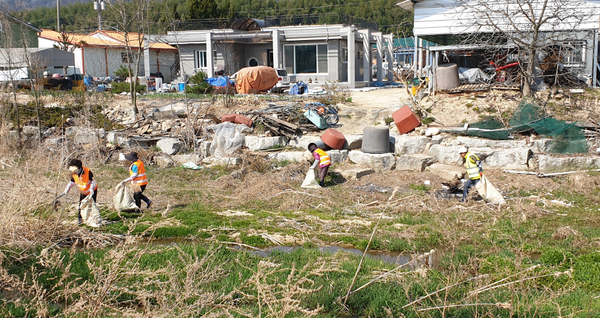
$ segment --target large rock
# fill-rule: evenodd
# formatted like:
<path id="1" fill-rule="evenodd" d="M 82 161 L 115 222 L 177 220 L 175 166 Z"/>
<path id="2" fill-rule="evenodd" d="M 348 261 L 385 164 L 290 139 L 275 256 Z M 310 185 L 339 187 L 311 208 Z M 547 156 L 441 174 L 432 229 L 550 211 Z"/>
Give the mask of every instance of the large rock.
<path id="1" fill-rule="evenodd" d="M 313 156 L 307 151 L 302 152 L 298 151 L 294 151 L 296 152 L 283 152 L 270 154 L 267 158 L 273 160 L 277 161 L 300 162 L 312 162 L 313 158 Z"/>
<path id="2" fill-rule="evenodd" d="M 532 153 L 529 148 L 513 148 L 509 149 L 504 149 L 496 150 L 490 155 L 483 159 L 484 164 L 484 168 L 512 169 L 515 170 L 524 170 L 529 168 L 529 159 Z"/>
<path id="3" fill-rule="evenodd" d="M 375 173 L 375 170 L 368 168 L 353 168 L 355 169 L 350 169 L 346 170 L 338 171 L 346 180 L 352 180 L 359 179 L 367 175 L 369 175 Z"/>
<path id="4" fill-rule="evenodd" d="M 242 163 L 240 162 L 242 162 L 240 158 L 230 157 L 216 157 L 212 156 L 203 159 L 202 162 L 210 166 L 222 166 L 237 165 Z"/>
<path id="5" fill-rule="evenodd" d="M 536 139 L 532 141 L 531 146 L 531 150 L 535 153 L 548 153 L 550 148 L 550 144 L 552 140 L 553 139 L 547 138 L 543 138 L 539 139 Z"/>
<path id="6" fill-rule="evenodd" d="M 171 158 L 176 164 L 180 164 L 180 165 L 188 162 L 192 162 L 198 165 L 201 161 L 198 155 L 193 153 L 191 154 L 183 154 L 175 155 L 171 156 Z"/>
<path id="7" fill-rule="evenodd" d="M 348 157 L 351 162 L 358 164 L 362 166 L 371 168 L 377 171 L 387 171 L 392 170 L 395 166 L 396 162 L 395 155 L 391 153 L 383 154 L 368 154 L 358 150 L 354 150 L 349 152 Z"/>
<path id="8" fill-rule="evenodd" d="M 403 155 L 397 158 L 396 163 L 396 170 L 402 170 L 417 171 L 421 172 L 425 170 L 429 166 L 434 163 L 436 159 L 433 157 L 421 154 L 406 154 L 408 155 Z"/>
<path id="9" fill-rule="evenodd" d="M 445 146 L 436 144 L 432 145 L 428 153 L 429 156 L 436 158 L 437 162 L 442 164 L 453 165 L 461 165 L 465 160 L 460 156 L 459 151 L 463 146 Z"/>
<path id="10" fill-rule="evenodd" d="M 289 138 L 283 136 L 271 137 L 246 136 L 244 140 L 244 144 L 249 150 L 254 151 L 271 149 L 277 147 L 283 147 L 287 146 Z"/>
<path id="11" fill-rule="evenodd" d="M 424 152 L 427 144 L 431 142 L 430 138 L 423 136 L 415 136 L 404 135 L 396 137 L 396 153 L 403 154 L 419 154 Z"/>
<path id="12" fill-rule="evenodd" d="M 169 156 L 165 155 L 158 155 L 153 158 L 156 165 L 157 166 L 161 168 L 164 168 L 169 167 L 175 165 L 175 163 Z"/>
<path id="13" fill-rule="evenodd" d="M 74 133 L 73 141 L 77 144 L 97 144 L 100 139 L 104 138 L 105 134 L 104 129 L 81 128 L 78 128 Z"/>
<path id="14" fill-rule="evenodd" d="M 469 137 L 461 136 L 457 136 L 456 140 L 460 141 L 464 146 L 469 147 L 480 147 L 503 148 L 523 148 L 527 146 L 526 140 L 494 140 L 482 138 Z"/>
<path id="15" fill-rule="evenodd" d="M 431 173 L 436 175 L 442 179 L 448 182 L 452 182 L 456 180 L 461 179 L 465 172 L 464 168 L 457 166 L 436 163 L 429 166 L 429 170 Z"/>
<path id="16" fill-rule="evenodd" d="M 351 150 L 359 150 L 362 146 L 362 134 L 353 134 L 351 135 L 345 135 L 346 140 L 344 145 L 344 149 Z"/>
<path id="17" fill-rule="evenodd" d="M 600 157 L 596 156 L 576 157 L 561 157 L 563 158 L 548 156 L 550 155 L 539 155 L 538 158 L 539 172 L 544 173 L 562 172 L 583 170 L 596 169 L 600 168 Z"/>
<path id="18" fill-rule="evenodd" d="M 332 163 L 341 163 L 347 160 L 348 158 L 348 150 L 328 150 L 327 152 L 329 155 L 332 161 Z"/>
<path id="19" fill-rule="evenodd" d="M 161 149 L 162 152 L 167 154 L 169 155 L 173 155 L 177 153 L 181 149 L 182 143 L 179 139 L 173 138 L 164 138 L 166 139 L 162 139 L 157 142 L 156 146 Z"/>

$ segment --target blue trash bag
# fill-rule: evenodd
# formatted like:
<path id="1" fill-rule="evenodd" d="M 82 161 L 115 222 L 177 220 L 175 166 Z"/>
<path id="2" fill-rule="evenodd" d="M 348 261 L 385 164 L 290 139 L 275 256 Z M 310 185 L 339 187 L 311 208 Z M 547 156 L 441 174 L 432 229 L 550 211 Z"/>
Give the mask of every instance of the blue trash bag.
<path id="1" fill-rule="evenodd" d="M 303 94 L 308 91 L 308 86 L 304 82 L 300 82 L 295 84 L 294 84 L 290 90 L 289 89 L 289 94 L 292 95 L 299 95 Z"/>
<path id="2" fill-rule="evenodd" d="M 218 77 L 213 77 L 205 79 L 205 81 L 209 83 L 211 86 L 216 87 L 225 87 L 232 86 L 235 84 L 226 76 L 220 76 Z"/>

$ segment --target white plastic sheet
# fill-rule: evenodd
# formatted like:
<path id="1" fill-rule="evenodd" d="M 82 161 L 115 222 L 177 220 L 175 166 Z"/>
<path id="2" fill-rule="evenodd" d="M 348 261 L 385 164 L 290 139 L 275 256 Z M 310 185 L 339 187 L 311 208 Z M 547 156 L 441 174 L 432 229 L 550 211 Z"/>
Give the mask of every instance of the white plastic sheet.
<path id="1" fill-rule="evenodd" d="M 249 130 L 248 126 L 241 124 L 235 124 L 230 122 L 226 122 L 217 125 L 213 125 L 208 128 L 211 129 L 215 132 L 211 146 L 210 153 L 218 157 L 228 157 L 241 148 L 244 142 L 245 137 L 243 133 Z"/>
<path id="2" fill-rule="evenodd" d="M 93 200 L 90 194 L 81 201 L 79 206 L 82 219 L 85 224 L 91 227 L 97 228 L 101 225 L 102 221 L 100 216 L 100 212 L 96 204 Z"/>
<path id="3" fill-rule="evenodd" d="M 481 180 L 475 186 L 478 192 L 486 202 L 492 203 L 496 203 L 500 204 L 505 203 L 505 201 L 502 195 L 484 175 L 482 175 Z"/>
<path id="4" fill-rule="evenodd" d="M 301 186 L 303 188 L 320 189 L 321 187 L 318 181 L 317 182 L 319 168 L 317 167 L 315 168 L 311 168 L 309 169 L 305 178 Z"/>
<path id="5" fill-rule="evenodd" d="M 132 211 L 138 209 L 133 198 L 132 192 L 130 188 L 123 185 L 124 184 L 119 184 L 115 189 L 115 194 L 113 197 L 113 204 L 116 210 L 120 212 L 123 211 Z"/>

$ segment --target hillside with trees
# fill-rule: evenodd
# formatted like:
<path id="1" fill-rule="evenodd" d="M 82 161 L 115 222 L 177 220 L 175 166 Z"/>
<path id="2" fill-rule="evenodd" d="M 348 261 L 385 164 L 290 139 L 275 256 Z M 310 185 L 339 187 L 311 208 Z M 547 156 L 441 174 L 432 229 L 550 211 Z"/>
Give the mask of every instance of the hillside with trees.
<path id="1" fill-rule="evenodd" d="M 305 20 L 316 24 L 329 23 L 355 23 L 352 21 L 366 21 L 377 24 L 381 32 L 398 34 L 400 30 L 410 34 L 411 27 L 405 24 L 398 29 L 399 24 L 412 18 L 412 13 L 396 6 L 397 0 L 255 0 L 148 0 L 153 2 L 149 14 L 155 33 L 162 33 L 172 28 L 171 22 L 175 20 L 220 19 L 233 19 L 247 17 L 279 21 L 282 25 L 297 24 L 299 20 L 285 19 L 285 17 L 311 17 Z M 84 3 L 79 2 L 61 6 L 61 26 L 65 31 L 86 33 L 97 29 L 97 13 L 93 8 L 93 2 L 89 1 Z M 31 23 L 38 28 L 56 29 L 56 7 L 38 7 L 37 8 L 14 11 L 13 14 L 23 20 Z M 345 20 L 326 18 L 337 15 L 350 18 Z M 210 25 L 210 21 L 206 21 L 206 25 Z"/>

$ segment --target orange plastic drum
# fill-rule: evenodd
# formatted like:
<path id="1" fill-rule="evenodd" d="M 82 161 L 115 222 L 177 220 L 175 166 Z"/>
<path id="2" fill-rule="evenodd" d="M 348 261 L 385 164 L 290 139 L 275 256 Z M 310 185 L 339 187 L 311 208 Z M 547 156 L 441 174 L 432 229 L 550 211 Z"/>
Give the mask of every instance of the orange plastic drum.
<path id="1" fill-rule="evenodd" d="M 345 141 L 345 137 L 339 132 L 334 129 L 330 128 L 325 131 L 325 132 L 321 137 L 321 139 L 325 144 L 333 149 L 337 149 L 340 150 L 343 148 Z"/>
<path id="2" fill-rule="evenodd" d="M 398 129 L 401 134 L 405 134 L 411 131 L 420 125 L 420 121 L 413 113 L 408 105 L 405 105 L 398 110 L 393 113 L 392 117 Z"/>

